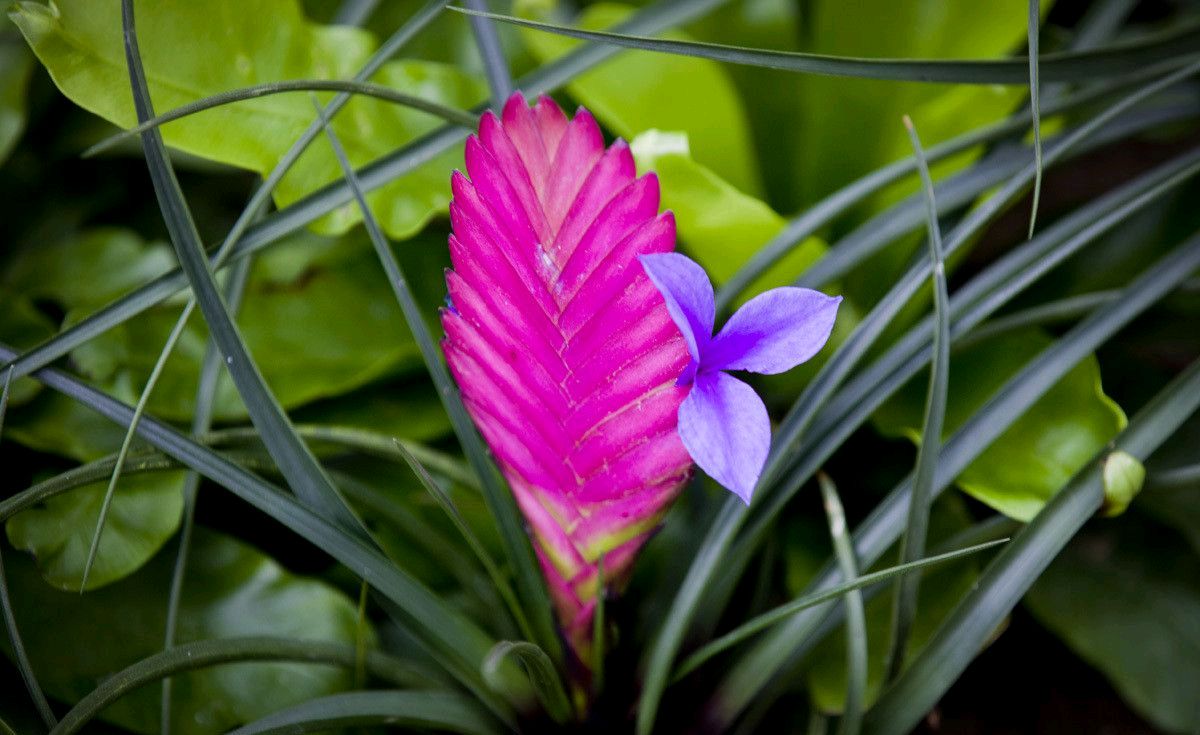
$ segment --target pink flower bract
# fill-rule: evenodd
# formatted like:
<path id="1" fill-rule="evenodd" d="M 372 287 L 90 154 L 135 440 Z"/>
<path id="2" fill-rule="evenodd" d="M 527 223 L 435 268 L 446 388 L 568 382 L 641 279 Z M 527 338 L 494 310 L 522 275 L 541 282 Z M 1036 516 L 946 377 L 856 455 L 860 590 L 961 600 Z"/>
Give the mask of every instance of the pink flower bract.
<path id="1" fill-rule="evenodd" d="M 675 384 L 690 358 L 684 339 L 637 257 L 674 251 L 675 227 L 671 213 L 659 213 L 659 183 L 652 173 L 637 178 L 633 157 L 623 140 L 607 148 L 595 119 L 582 108 L 570 121 L 553 101 L 543 96 L 532 107 L 517 93 L 507 103 L 500 118 L 487 112 L 465 146 L 466 174 L 453 174 L 450 247 L 453 269 L 447 276 L 451 307 L 443 311 L 444 350 L 467 407 L 510 484 L 526 520 L 566 638 L 583 663 L 588 661 L 601 558 L 608 586 L 621 584 L 636 556 L 689 476 L 693 464 L 677 433 L 678 410 L 689 389 Z"/>

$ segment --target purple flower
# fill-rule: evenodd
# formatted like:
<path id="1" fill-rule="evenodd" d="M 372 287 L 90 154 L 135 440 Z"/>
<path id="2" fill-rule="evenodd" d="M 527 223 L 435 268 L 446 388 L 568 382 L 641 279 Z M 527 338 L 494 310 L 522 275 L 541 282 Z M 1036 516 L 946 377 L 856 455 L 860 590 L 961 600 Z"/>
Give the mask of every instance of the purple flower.
<path id="1" fill-rule="evenodd" d="M 830 335 L 841 299 L 808 289 L 784 286 L 760 294 L 741 306 L 714 338 L 715 307 L 713 287 L 702 267 L 684 255 L 669 252 L 639 256 L 644 269 L 663 296 L 668 310 L 683 336 L 691 358 L 676 383 L 692 387 L 678 409 L 678 432 L 685 448 L 699 467 L 749 505 L 770 448 L 770 422 L 765 405 L 750 386 L 725 372 L 732 369 L 766 374 L 782 373 L 810 359 L 825 345 Z"/>

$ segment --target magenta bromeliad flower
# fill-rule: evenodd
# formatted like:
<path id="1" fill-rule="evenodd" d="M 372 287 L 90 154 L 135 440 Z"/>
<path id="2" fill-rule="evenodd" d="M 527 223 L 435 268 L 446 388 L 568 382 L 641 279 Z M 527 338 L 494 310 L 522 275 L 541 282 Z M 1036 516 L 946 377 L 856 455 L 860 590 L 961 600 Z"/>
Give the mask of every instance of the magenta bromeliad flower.
<path id="1" fill-rule="evenodd" d="M 456 171 L 452 177 L 450 307 L 443 311 L 444 351 L 466 405 L 509 482 L 526 521 L 564 633 L 581 664 L 587 665 L 602 562 L 606 587 L 616 588 L 690 475 L 693 461 L 748 501 L 770 443 L 766 409 L 749 387 L 721 371 L 744 369 L 775 373 L 812 356 L 828 337 L 838 300 L 800 289 L 776 289 L 749 302 L 714 339 L 713 292 L 701 268 L 674 251 L 676 226 L 670 212 L 659 213 L 659 183 L 653 173 L 637 177 L 633 157 L 623 140 L 606 148 L 599 125 L 585 109 L 569 120 L 552 100 L 542 96 L 531 108 L 518 92 L 509 99 L 500 117 L 488 111 L 465 146 L 466 176 Z"/>

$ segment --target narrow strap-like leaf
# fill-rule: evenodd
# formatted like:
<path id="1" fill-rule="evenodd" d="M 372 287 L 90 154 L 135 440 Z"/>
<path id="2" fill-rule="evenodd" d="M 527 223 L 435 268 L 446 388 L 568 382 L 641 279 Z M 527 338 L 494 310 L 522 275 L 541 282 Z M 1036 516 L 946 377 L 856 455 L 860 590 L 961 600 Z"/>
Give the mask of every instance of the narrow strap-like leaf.
<path id="1" fill-rule="evenodd" d="M 499 110 L 514 90 L 513 83 L 494 20 L 478 15 L 469 19 L 476 44 L 488 81 L 493 108 Z M 466 0 L 469 6 L 475 11 L 487 11 L 485 0 Z"/>
<path id="2" fill-rule="evenodd" d="M 294 735 L 335 731 L 345 728 L 367 728 L 378 727 L 428 730 L 466 735 L 491 735 L 500 731 L 495 726 L 470 698 L 456 692 L 408 690 L 348 692 L 316 698 L 267 715 L 256 721 L 230 731 L 228 735 Z"/>
<path id="3" fill-rule="evenodd" d="M 84 150 L 81 157 L 91 157 L 145 131 L 194 114 L 221 106 L 277 94 L 302 91 L 333 91 L 376 98 L 425 112 L 440 118 L 446 122 L 466 127 L 473 127 L 476 119 L 473 114 L 400 92 L 386 86 L 369 82 L 313 79 L 309 80 L 290 80 L 271 82 L 223 92 L 180 106 L 106 138 Z"/>
<path id="4" fill-rule="evenodd" d="M 844 710 L 839 724 L 838 735 L 857 735 L 860 729 L 868 674 L 867 667 L 868 645 L 864 606 L 862 592 L 856 589 L 845 592 L 844 598 L 846 609 L 846 642 L 847 688 Z M 825 510 L 839 568 L 843 579 L 852 580 L 858 576 L 858 563 L 848 529 L 844 511 L 835 486 L 826 474 L 818 473 L 818 483 L 823 497 Z"/>
<path id="5" fill-rule="evenodd" d="M 927 205 L 929 253 L 934 301 L 932 346 L 933 353 L 924 412 L 921 443 L 919 447 L 906 529 L 900 544 L 900 561 L 906 564 L 924 556 L 933 483 L 940 449 L 947 402 L 949 371 L 949 301 L 941 236 L 932 181 L 917 132 L 907 115 L 904 120 L 917 161 Z M 920 574 L 911 574 L 898 577 L 892 615 L 890 647 L 887 660 L 886 675 L 889 680 L 897 676 L 904 663 L 909 636 L 916 613 Z"/>
<path id="6" fill-rule="evenodd" d="M 878 59 L 834 56 L 647 37 L 608 31 L 594 31 L 451 6 L 452 10 L 471 15 L 478 15 L 524 27 L 587 41 L 607 43 L 626 48 L 702 58 L 729 63 L 804 73 L 901 81 L 976 84 L 1028 84 L 1028 67 L 1025 61 L 1014 59 L 990 60 Z M 1130 72 L 1150 64 L 1168 60 L 1181 64 L 1195 57 L 1200 33 L 1200 24 L 1194 23 L 1157 36 L 1092 51 L 1046 55 L 1041 59 L 1041 76 L 1048 81 L 1087 81 Z"/>

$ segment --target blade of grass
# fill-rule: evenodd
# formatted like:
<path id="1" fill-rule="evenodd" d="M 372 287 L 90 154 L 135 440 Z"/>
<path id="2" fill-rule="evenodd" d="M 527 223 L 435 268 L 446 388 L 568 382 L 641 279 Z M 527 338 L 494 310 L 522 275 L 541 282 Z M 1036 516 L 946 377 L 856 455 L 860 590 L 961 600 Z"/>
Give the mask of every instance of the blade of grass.
<path id="1" fill-rule="evenodd" d="M 16 665 L 30 698 L 47 729 L 56 727 L 57 720 L 42 690 L 27 654 L 15 615 L 8 587 L 3 557 L 3 542 L 0 540 L 0 610 L 2 610 L 5 628 L 12 650 Z M 3 387 L 0 393 L 0 434 L 2 431 L 10 394 L 10 389 L 14 371 L 10 367 L 5 373 Z"/>
<path id="2" fill-rule="evenodd" d="M 497 110 L 501 109 L 513 91 L 513 83 L 506 58 L 494 23 L 491 19 L 480 16 L 471 16 L 469 20 L 482 64 L 485 70 L 491 95 L 493 107 Z M 473 10 L 486 12 L 487 6 L 484 0 L 465 0 Z M 468 126 L 474 127 L 474 119 Z"/>
<path id="3" fill-rule="evenodd" d="M 1028 0 L 1028 51 L 1030 103 L 1035 161 L 1035 172 L 1029 228 L 1027 237 L 1032 239 L 1035 229 L 1043 177 L 1042 156 L 1042 145 L 1040 127 L 1041 116 L 1040 108 L 1039 61 L 1040 10 L 1040 0 Z"/>
<path id="4" fill-rule="evenodd" d="M 918 452 L 906 529 L 900 544 L 900 561 L 904 563 L 915 561 L 924 555 L 929 519 L 931 489 L 936 471 L 943 430 L 947 401 L 949 366 L 949 302 L 940 230 L 937 219 L 937 210 L 932 181 L 918 135 L 909 117 L 905 116 L 904 122 L 917 160 L 928 208 L 928 237 L 934 299 L 932 344 L 933 354 L 924 411 L 922 437 Z M 901 575 L 897 580 L 890 630 L 890 647 L 885 668 L 887 680 L 894 679 L 903 667 L 912 626 L 916 614 L 920 574 Z"/>
<path id="5" fill-rule="evenodd" d="M 113 302 L 9 362 L 16 368 L 15 378 L 25 376 L 67 354 L 71 350 L 166 299 L 188 285 L 186 277 L 178 267 Z M 227 237 L 232 243 L 227 258 L 236 259 L 257 251 L 302 228 L 353 200 L 345 180 L 339 180 L 268 216 L 252 227 L 243 216 L 233 229 L 246 228 L 237 238 Z M 462 141 L 468 132 L 457 126 L 445 126 L 359 170 L 360 185 L 366 193 L 389 183 Z M 522 77 L 517 85 L 529 94 L 548 93 L 616 54 L 620 49 L 587 43 L 559 59 Z M 619 28 L 631 33 L 652 33 L 695 20 L 726 0 L 663 0 L 637 12 Z M 258 212 L 267 204 L 270 192 L 310 140 L 320 133 L 319 121 L 314 123 L 257 190 L 245 212 Z M 436 15 L 446 0 L 431 0 L 372 57 L 373 63 L 383 64 L 386 52 L 392 52 Z M 378 67 L 368 65 L 355 79 L 360 81 L 374 72 Z M 334 108 L 340 95 L 329 106 Z"/>
<path id="6" fill-rule="evenodd" d="M 78 732 L 107 707 L 128 693 L 163 677 L 225 664 L 248 662 L 285 662 L 325 664 L 352 670 L 356 660 L 355 647 L 318 640 L 266 637 L 246 637 L 206 640 L 182 644 L 172 650 L 154 654 L 106 678 L 97 688 L 81 699 L 52 731 L 50 735 L 71 735 Z M 366 660 L 367 669 L 372 675 L 397 686 L 426 686 L 430 683 L 427 677 L 408 663 L 377 651 L 369 651 Z"/>
<path id="7" fill-rule="evenodd" d="M 1028 83 L 1027 63 L 1016 59 L 981 60 L 893 59 L 846 57 L 735 46 L 701 42 L 663 39 L 609 31 L 593 31 L 452 6 L 455 11 L 580 40 L 604 43 L 637 50 L 703 58 L 728 63 L 802 73 L 912 82 L 1015 85 Z M 1041 74 L 1048 82 L 1089 81 L 1133 71 L 1146 65 L 1168 60 L 1181 64 L 1197 54 L 1200 24 L 1191 23 L 1154 36 L 1090 51 L 1049 54 L 1040 59 Z"/>
<path id="8" fill-rule="evenodd" d="M 1196 235 L 1166 255 L 1126 287 L 1123 298 L 1091 315 L 1022 368 L 957 430 L 944 446 L 933 490 L 934 497 L 944 491 L 963 469 L 1076 364 L 1135 317 L 1173 291 L 1200 263 L 1200 235 Z M 737 661 L 722 684 L 714 703 L 714 721 L 727 724 L 753 699 L 769 679 L 790 662 L 791 657 L 821 620 L 805 611 L 778 628 Z M 911 475 L 880 503 L 856 531 L 855 542 L 860 558 L 866 563 L 874 563 L 898 537 L 903 527 L 912 487 Z M 838 583 L 837 571 L 828 567 L 816 577 L 809 589 L 820 589 Z"/>
<path id="9" fill-rule="evenodd" d="M 482 483 L 485 503 L 497 524 L 509 564 L 513 568 L 525 607 L 531 614 L 537 641 L 557 660 L 561 660 L 562 650 L 550 611 L 550 602 L 513 497 L 499 481 L 497 472 L 466 410 L 452 378 L 442 360 L 401 268 L 371 212 L 354 171 L 337 136 L 318 107 L 317 111 L 322 120 L 328 138 L 362 214 L 368 233 L 440 398 L 469 462 Z"/>
<path id="10" fill-rule="evenodd" d="M 532 640 L 534 635 L 527 618 L 511 588 L 478 538 L 458 509 L 449 495 L 410 452 L 398 441 L 394 444 L 413 473 L 424 487 L 446 514 L 467 543 L 489 577 L 523 635 Z"/>
<path id="11" fill-rule="evenodd" d="M 480 679 L 479 666 L 494 641 L 378 550 L 249 471 L 146 414 L 138 426 L 139 436 L 151 445 L 254 506 L 340 562 L 373 586 L 406 626 L 410 626 L 415 637 L 437 661 L 499 715 L 507 718 L 507 706 L 495 699 Z M 41 383 L 77 401 L 120 426 L 129 425 L 133 408 L 53 368 L 43 368 L 32 376 Z M 0 343 L 0 358 L 10 358 L 16 353 L 10 348 Z M 7 501 L 0 501 L 0 508 L 7 508 Z"/>
<path id="12" fill-rule="evenodd" d="M 231 731 L 229 735 L 299 735 L 309 733 L 341 731 L 345 728 L 371 728 L 431 730 L 469 735 L 488 735 L 498 732 L 495 726 L 477 706 L 475 702 L 460 694 L 451 692 L 393 690 L 389 691 L 356 691 L 316 698 L 268 715 L 254 722 Z"/>
<path id="13" fill-rule="evenodd" d="M 143 148 L 160 208 L 179 262 L 187 276 L 213 338 L 221 349 L 229 372 L 253 422 L 292 490 L 306 503 L 328 514 L 344 527 L 365 538 L 367 534 L 361 523 L 350 510 L 315 458 L 297 435 L 252 358 L 219 293 L 193 220 L 179 186 L 159 131 L 153 128 L 141 134 Z M 136 36 L 133 0 L 121 0 L 125 51 L 135 109 L 140 123 L 154 115 Z"/>
<path id="14" fill-rule="evenodd" d="M 867 665 L 868 645 L 863 598 L 861 592 L 856 589 L 845 593 L 844 598 L 846 609 L 846 642 L 847 688 L 844 708 L 838 730 L 841 735 L 857 735 L 860 730 L 867 682 Z M 858 577 L 858 563 L 853 546 L 848 534 L 845 516 L 835 485 L 825 473 L 818 473 L 818 481 L 823 498 L 831 536 L 843 579 L 852 580 Z"/>
<path id="15" fill-rule="evenodd" d="M 1100 509 L 1104 498 L 1101 461 L 1110 451 L 1124 451 L 1144 461 L 1200 407 L 1200 361 L 1196 361 L 1177 377 L 1131 420 L 1127 428 L 1114 440 L 1113 447 L 1081 470 L 989 565 L 967 596 L 961 600 L 906 672 L 883 694 L 868 714 L 866 730 L 874 735 L 903 734 L 911 729 L 963 671 L 1006 615 L 1013 609 L 1037 578 L 1088 519 Z"/>
<path id="16" fill-rule="evenodd" d="M 478 118 L 472 113 L 396 91 L 389 87 L 371 82 L 309 79 L 269 82 L 219 93 L 173 109 L 106 138 L 88 148 L 80 155 L 84 158 L 92 157 L 150 129 L 159 127 L 173 121 L 221 106 L 277 94 L 304 91 L 308 92 L 333 91 L 375 98 L 428 113 L 454 125 L 473 128 Z"/>
<path id="17" fill-rule="evenodd" d="M 183 488 L 184 508 L 178 546 L 169 589 L 164 637 L 164 651 L 174 647 L 182 594 L 194 527 L 196 502 L 201 478 L 198 473 L 188 472 Z M 213 411 L 221 368 L 221 353 L 211 336 L 207 342 L 199 376 L 192 423 L 192 436 L 201 436 L 208 432 L 212 422 Z M 253 258 L 246 258 L 235 264 L 225 285 L 226 300 L 232 316 L 239 312 Z M 165 677 L 161 687 L 161 735 L 171 735 L 172 678 Z M 161 364 L 173 348 L 178 335 L 171 335 L 162 351 Z M 148 381 L 139 404 L 144 408 L 146 397 L 153 389 L 157 375 Z M 129 426 L 126 441 L 134 434 L 141 413 L 135 409 L 135 415 Z M 124 457 L 118 457 L 114 469 L 113 482 L 124 464 Z M 180 324 L 186 323 L 187 314 L 180 316 Z M 192 308 L 196 301 L 190 298 L 187 306 Z"/>
<path id="18" fill-rule="evenodd" d="M 798 597 L 751 619 L 699 649 L 680 664 L 671 681 L 679 681 L 712 658 L 798 612 L 844 597 L 846 593 L 897 578 L 907 572 L 919 570 L 973 554 L 1003 543 L 1008 539 L 999 539 L 901 564 L 882 570 L 862 575 L 822 591 Z"/>

